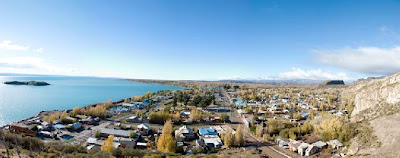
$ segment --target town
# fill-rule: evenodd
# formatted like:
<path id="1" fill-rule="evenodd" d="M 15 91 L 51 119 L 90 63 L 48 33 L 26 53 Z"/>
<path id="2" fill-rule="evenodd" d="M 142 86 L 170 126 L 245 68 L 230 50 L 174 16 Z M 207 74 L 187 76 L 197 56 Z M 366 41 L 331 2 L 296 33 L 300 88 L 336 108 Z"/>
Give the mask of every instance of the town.
<path id="1" fill-rule="evenodd" d="M 47 144 L 60 143 L 77 148 L 68 150 L 78 153 L 94 153 L 107 152 L 115 156 L 143 156 L 157 153 L 161 155 L 178 156 L 205 156 L 213 155 L 217 157 L 242 157 L 244 153 L 257 157 L 291 157 L 314 156 L 328 156 L 345 157 L 349 140 L 356 135 L 356 130 L 349 118 L 353 105 L 345 96 L 341 96 L 341 86 L 316 87 L 304 86 L 263 86 L 248 84 L 211 83 L 207 84 L 183 83 L 186 88 L 181 90 L 173 91 L 166 90 L 152 93 L 148 92 L 142 96 L 136 96 L 115 102 L 111 101 L 64 111 L 50 111 L 42 112 L 35 117 L 17 122 L 5 127 L 4 136 L 7 140 L 7 133 L 38 138 Z M 8 143 L 10 149 L 13 149 L 13 143 Z"/>

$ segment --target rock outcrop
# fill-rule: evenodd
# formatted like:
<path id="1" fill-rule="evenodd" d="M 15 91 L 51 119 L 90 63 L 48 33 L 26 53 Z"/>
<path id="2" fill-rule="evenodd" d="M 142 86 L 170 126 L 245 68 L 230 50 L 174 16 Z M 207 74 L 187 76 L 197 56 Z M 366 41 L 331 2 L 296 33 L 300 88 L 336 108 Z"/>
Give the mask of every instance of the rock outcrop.
<path id="1" fill-rule="evenodd" d="M 333 85 L 345 85 L 344 81 L 342 80 L 328 80 L 326 81 L 325 81 L 321 84 L 324 85 L 328 86 Z"/>
<path id="2" fill-rule="evenodd" d="M 40 82 L 36 81 L 23 82 L 19 81 L 6 81 L 8 82 L 4 82 L 4 84 L 15 85 L 25 85 L 40 86 L 45 86 L 50 85 L 49 83 L 41 81 Z"/>
<path id="3" fill-rule="evenodd" d="M 342 94 L 342 96 L 350 97 L 354 103 L 354 109 L 351 114 L 352 119 L 361 118 L 369 122 L 369 126 L 372 130 L 368 137 L 376 137 L 376 139 L 368 141 L 368 143 L 357 138 L 353 139 L 348 151 L 348 154 L 354 157 L 398 157 L 400 154 L 400 145 L 397 143 L 400 139 L 400 126 L 396 126 L 400 123 L 400 73 L 394 75 L 380 78 L 370 78 L 358 81 L 348 86 Z M 366 135 L 366 132 L 361 134 Z"/>
<path id="4" fill-rule="evenodd" d="M 395 110 L 400 109 L 400 73 L 394 75 L 381 78 L 372 79 L 364 80 L 360 80 L 350 85 L 343 93 L 345 95 L 349 95 L 353 97 L 354 105 L 354 109 L 351 116 L 354 116 L 362 113 L 369 117 L 375 117 L 379 115 L 389 114 Z"/>

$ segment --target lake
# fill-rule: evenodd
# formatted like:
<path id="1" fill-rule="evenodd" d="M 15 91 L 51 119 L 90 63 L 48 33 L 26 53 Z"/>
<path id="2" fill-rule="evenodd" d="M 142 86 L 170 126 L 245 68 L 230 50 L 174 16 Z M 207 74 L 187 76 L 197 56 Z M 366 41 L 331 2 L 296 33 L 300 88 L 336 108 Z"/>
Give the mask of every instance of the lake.
<path id="1" fill-rule="evenodd" d="M 79 106 L 79 107 L 87 105 L 111 100 L 116 101 L 133 96 L 145 94 L 147 91 L 154 92 L 161 90 L 178 90 L 183 88 L 181 87 L 134 82 L 123 80 L 87 77 L 70 77 L 48 76 L 0 76 L 0 126 L 27 118 L 35 115 L 41 111 L 69 109 Z M 48 86 L 14 85 L 7 85 L 2 83 L 6 81 L 15 81 L 29 81 L 33 80 L 38 81 L 44 81 L 52 84 Z"/>

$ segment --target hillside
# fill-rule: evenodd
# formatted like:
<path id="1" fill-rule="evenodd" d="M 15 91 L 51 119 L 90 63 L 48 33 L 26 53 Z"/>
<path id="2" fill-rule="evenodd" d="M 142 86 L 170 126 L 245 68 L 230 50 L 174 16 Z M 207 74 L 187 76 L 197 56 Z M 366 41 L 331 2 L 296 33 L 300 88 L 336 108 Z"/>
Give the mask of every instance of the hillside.
<path id="1" fill-rule="evenodd" d="M 393 126 L 400 123 L 400 73 L 390 76 L 379 78 L 371 78 L 363 80 L 360 80 L 350 85 L 342 94 L 345 97 L 352 99 L 354 108 L 351 114 L 352 120 L 358 122 L 364 120 L 363 123 L 369 124 L 371 131 L 363 133 L 364 139 L 358 137 L 353 140 L 348 151 L 350 155 L 362 157 L 397 157 L 400 153 L 399 149 L 400 145 L 397 143 L 400 139 L 400 126 Z M 365 137 L 370 137 L 366 142 Z"/>
<path id="2" fill-rule="evenodd" d="M 384 115 L 392 114 L 394 112 L 399 111 L 400 93 L 400 73 L 394 75 L 381 78 L 373 78 L 364 80 L 360 80 L 350 85 L 343 93 L 344 96 L 348 96 L 353 98 L 354 104 L 354 109 L 351 116 L 361 115 L 367 118 L 373 118 L 378 117 Z"/>

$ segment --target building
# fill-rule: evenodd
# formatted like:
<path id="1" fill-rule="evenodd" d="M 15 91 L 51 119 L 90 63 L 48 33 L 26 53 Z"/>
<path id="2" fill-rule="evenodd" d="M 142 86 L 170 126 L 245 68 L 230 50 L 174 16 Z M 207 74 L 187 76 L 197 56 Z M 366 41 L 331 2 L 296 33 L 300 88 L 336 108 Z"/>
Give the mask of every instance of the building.
<path id="1" fill-rule="evenodd" d="M 308 147 L 305 152 L 305 156 L 310 156 L 318 152 L 319 150 L 319 148 L 317 146 L 311 145 L 309 146 Z"/>
<path id="2" fill-rule="evenodd" d="M 327 143 L 326 143 L 322 141 L 318 141 L 314 143 L 311 145 L 318 147 L 319 149 L 320 150 L 321 150 L 327 147 L 328 146 Z"/>
<path id="3" fill-rule="evenodd" d="M 147 143 L 141 142 L 137 142 L 136 147 L 134 148 L 139 149 L 143 149 L 141 150 L 147 149 Z"/>
<path id="4" fill-rule="evenodd" d="M 289 142 L 288 146 L 289 144 L 289 150 L 295 152 L 296 152 L 298 148 L 302 143 L 298 141 L 293 141 Z"/>
<path id="5" fill-rule="evenodd" d="M 70 126 L 72 130 L 77 130 L 81 128 L 82 126 L 83 125 L 79 122 L 77 122 L 75 123 Z"/>
<path id="6" fill-rule="evenodd" d="M 297 149 L 298 153 L 300 156 L 304 156 L 309 145 L 308 143 L 301 143 L 298 147 Z"/>
<path id="7" fill-rule="evenodd" d="M 101 145 L 99 144 L 98 143 L 98 139 L 97 138 L 89 137 L 86 142 L 86 145 Z"/>
<path id="8" fill-rule="evenodd" d="M 10 131 L 14 133 L 22 133 L 26 135 L 33 136 L 33 137 L 37 135 L 37 132 L 32 130 L 27 126 L 23 124 L 13 123 L 10 126 Z"/>
<path id="9" fill-rule="evenodd" d="M 105 128 L 100 128 L 99 133 L 100 131 L 100 136 L 103 137 L 107 138 L 110 135 L 114 135 L 116 137 L 120 137 L 129 138 L 131 133 L 132 133 L 132 131 L 126 130 L 120 130 Z"/>
<path id="10" fill-rule="evenodd" d="M 222 140 L 218 137 L 220 136 L 214 135 L 205 135 L 201 137 L 201 139 L 204 143 L 206 146 L 207 147 L 221 148 L 223 145 Z"/>
<path id="11" fill-rule="evenodd" d="M 93 119 L 89 117 L 90 118 L 87 118 L 79 120 L 80 123 L 85 124 L 92 125 L 96 123 L 97 122 Z"/>
<path id="12" fill-rule="evenodd" d="M 136 140 L 132 138 L 115 137 L 114 137 L 114 142 L 116 142 L 120 144 L 120 147 L 125 148 L 133 148 L 135 147 L 136 143 L 137 140 Z"/>
<path id="13" fill-rule="evenodd" d="M 148 125 L 144 124 L 141 124 L 137 126 L 137 128 L 141 135 L 145 135 L 145 136 L 149 135 L 150 127 Z"/>
<path id="14" fill-rule="evenodd" d="M 195 134 L 194 134 L 192 129 L 191 129 L 185 125 L 179 128 L 179 129 L 175 131 L 175 137 L 181 140 L 189 141 L 194 139 L 195 138 Z"/>
<path id="15" fill-rule="evenodd" d="M 142 122 L 140 118 L 141 117 L 135 116 L 131 116 L 133 117 L 128 117 L 130 118 L 126 119 L 126 122 L 135 123 L 141 123 Z"/>
<path id="16" fill-rule="evenodd" d="M 201 136 L 210 135 L 217 135 L 217 133 L 214 129 L 210 128 L 201 128 L 199 129 L 199 133 Z"/>
<path id="17" fill-rule="evenodd" d="M 335 139 L 330 141 L 327 143 L 333 147 L 331 148 L 340 149 L 342 146 L 343 148 L 343 145 L 339 140 Z"/>

